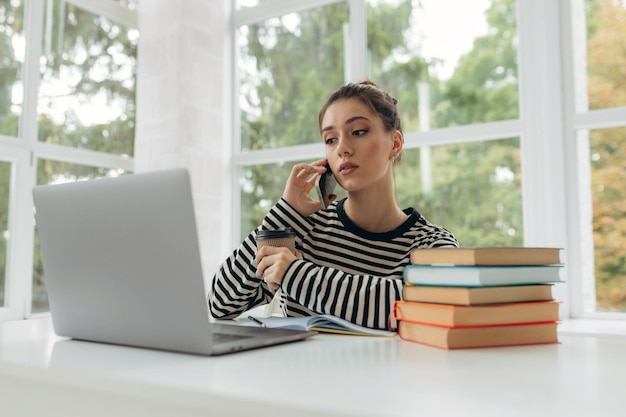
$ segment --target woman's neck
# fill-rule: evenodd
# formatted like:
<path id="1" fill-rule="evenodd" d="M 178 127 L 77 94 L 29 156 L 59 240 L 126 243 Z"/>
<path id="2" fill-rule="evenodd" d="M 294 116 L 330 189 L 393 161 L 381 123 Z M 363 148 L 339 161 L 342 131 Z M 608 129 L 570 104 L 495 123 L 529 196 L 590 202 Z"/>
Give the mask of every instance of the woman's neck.
<path id="1" fill-rule="evenodd" d="M 408 217 L 398 205 L 392 192 L 390 195 L 367 195 L 367 193 L 349 193 L 348 197 L 345 202 L 344 207 L 346 214 L 353 223 L 364 230 L 375 233 L 384 233 L 395 229 L 401 225 Z"/>

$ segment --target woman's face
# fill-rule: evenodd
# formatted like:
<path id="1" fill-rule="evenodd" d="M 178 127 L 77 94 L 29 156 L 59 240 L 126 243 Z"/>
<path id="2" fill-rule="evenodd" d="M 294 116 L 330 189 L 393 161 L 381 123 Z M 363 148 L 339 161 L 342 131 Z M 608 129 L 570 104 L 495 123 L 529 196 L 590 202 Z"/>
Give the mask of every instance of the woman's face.
<path id="1" fill-rule="evenodd" d="M 397 132 L 389 132 L 385 131 L 381 118 L 366 105 L 356 98 L 349 98 L 340 100 L 330 105 L 323 116 L 321 128 L 322 138 L 325 144 L 326 157 L 336 178 L 341 186 L 349 192 L 359 191 L 367 187 L 391 183 L 384 180 L 391 178 L 392 157 L 399 152 L 401 145 L 401 134 Z"/>

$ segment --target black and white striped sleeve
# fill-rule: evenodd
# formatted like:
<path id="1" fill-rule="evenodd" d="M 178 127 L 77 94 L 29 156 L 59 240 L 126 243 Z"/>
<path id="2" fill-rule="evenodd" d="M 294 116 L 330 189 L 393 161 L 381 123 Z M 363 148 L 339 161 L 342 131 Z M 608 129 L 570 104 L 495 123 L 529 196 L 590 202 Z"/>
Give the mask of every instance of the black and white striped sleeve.
<path id="1" fill-rule="evenodd" d="M 262 279 L 256 277 L 256 269 L 254 265 L 254 260 L 256 253 L 256 245 L 254 239 L 255 233 L 251 233 L 243 242 L 222 264 L 213 278 L 211 290 L 208 296 L 208 301 L 211 314 L 214 318 L 227 319 L 235 318 L 243 312 L 258 305 L 267 304 L 273 296 Z"/>
<path id="2" fill-rule="evenodd" d="M 281 286 L 284 292 L 301 305 L 319 314 L 330 314 L 369 328 L 384 329 L 395 329 L 396 325 L 391 314 L 395 301 L 401 299 L 402 285 L 401 279 L 379 277 L 365 274 L 350 274 L 334 268 L 317 265 L 307 261 L 297 260 L 292 263 L 287 271 Z"/>

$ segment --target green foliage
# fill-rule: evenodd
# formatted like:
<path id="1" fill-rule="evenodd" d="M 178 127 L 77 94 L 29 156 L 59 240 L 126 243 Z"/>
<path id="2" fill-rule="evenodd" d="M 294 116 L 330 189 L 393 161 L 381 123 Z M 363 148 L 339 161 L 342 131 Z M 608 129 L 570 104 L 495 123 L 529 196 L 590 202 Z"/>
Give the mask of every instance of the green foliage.
<path id="1" fill-rule="evenodd" d="M 589 145 L 591 160 L 593 215 L 593 229 L 597 310 L 604 311 L 626 311 L 626 255 L 623 250 L 626 245 L 626 200 L 625 196 L 626 172 L 626 128 L 618 128 L 593 130 L 589 132 Z M 589 108 L 594 109 L 626 106 L 626 51 L 623 47 L 626 43 L 626 8 L 623 3 L 610 0 L 585 0 L 586 18 L 588 30 L 587 37 Z"/>
<path id="2" fill-rule="evenodd" d="M 13 86 L 20 78 L 21 65 L 16 58 L 12 42 L 13 37 L 23 31 L 23 16 L 24 6 L 21 1 L 17 6 L 12 5 L 10 0 L 0 0 L 0 134 L 11 135 L 17 135 L 17 118 L 11 111 L 12 101 L 11 94 Z"/>
<path id="3" fill-rule="evenodd" d="M 515 119 L 519 114 L 517 82 L 516 12 L 514 0 L 494 0 L 487 12 L 487 19 L 490 29 L 488 35 L 476 38 L 472 50 L 461 59 L 452 77 L 445 85 L 444 97 L 435 110 L 434 127 L 441 127 Z"/>
<path id="4" fill-rule="evenodd" d="M 431 166 L 446 168 L 433 170 L 432 189 L 429 193 L 422 190 L 419 154 L 427 149 L 406 151 L 404 161 L 396 170 L 396 183 L 399 205 L 404 206 L 414 206 L 428 219 L 444 226 L 453 232 L 463 246 L 487 245 L 523 245 L 523 233 L 521 199 L 519 193 L 520 187 L 519 140 L 508 139 L 499 141 L 480 142 L 431 148 Z"/>
<path id="5" fill-rule="evenodd" d="M 511 245 L 523 243 L 519 149 L 519 140 L 513 139 L 431 148 L 431 161 L 432 189 L 428 193 L 421 189 L 422 169 L 419 159 L 420 150 L 405 151 L 405 161 L 396 171 L 396 185 L 398 200 L 402 206 L 415 206 L 431 221 L 444 225 L 454 233 L 463 245 Z M 417 108 L 416 81 L 426 82 L 430 90 L 431 126 L 444 127 L 518 118 L 517 68 L 515 40 L 516 26 L 516 13 L 513 1 L 495 1 L 486 13 L 490 29 L 487 36 L 475 38 L 473 49 L 461 59 L 451 78 L 443 81 L 431 77 L 429 69 L 437 62 L 428 62 L 417 56 L 407 62 L 394 65 L 381 75 L 381 79 L 394 86 L 399 95 L 405 129 L 419 125 L 416 115 L 406 119 L 407 109 Z M 498 173 L 504 173 L 507 179 L 500 178 Z M 404 84 L 394 81 L 402 78 Z"/>
<path id="6" fill-rule="evenodd" d="M 616 128 L 614 129 L 597 130 L 590 133 L 590 146 L 592 170 L 593 219 L 597 308 L 606 311 L 623 311 L 626 307 L 626 254 L 624 250 L 626 239 L 626 204 L 624 184 L 626 184 L 626 128 Z"/>
<path id="7" fill-rule="evenodd" d="M 245 65 L 240 67 L 241 74 L 242 98 L 261 115 L 242 111 L 242 148 L 247 149 L 259 149 L 308 143 L 319 141 L 317 118 L 319 107 L 329 93 L 329 88 L 335 88 L 343 82 L 343 24 L 348 18 L 348 11 L 345 3 L 339 3 L 295 15 L 289 15 L 248 26 L 247 41 L 239 52 L 255 63 L 254 70 L 247 70 Z"/>
<path id="8" fill-rule="evenodd" d="M 52 21 L 52 26 L 46 31 L 52 36 L 44 38 L 43 59 L 46 65 L 42 77 L 43 83 L 52 83 L 70 91 L 69 96 L 75 97 L 82 106 L 90 106 L 96 95 L 103 95 L 111 107 L 122 106 L 123 112 L 121 117 L 99 123 L 85 123 L 76 115 L 76 109 L 65 109 L 62 123 L 51 120 L 51 113 L 40 114 L 39 125 L 39 141 L 113 154 L 133 155 L 135 116 L 135 74 L 137 46 L 137 40 L 132 31 L 103 16 L 99 16 L 64 1 L 53 0 L 52 16 L 61 16 Z M 43 98 L 54 104 L 59 98 L 55 96 Z"/>
<path id="9" fill-rule="evenodd" d="M 247 210 L 241 210 L 241 237 L 242 239 L 260 224 L 261 219 L 266 215 L 269 208 L 279 200 L 283 191 L 285 180 L 290 173 L 293 162 L 289 164 L 269 164 L 242 168 L 240 174 L 240 182 L 242 191 L 241 196 L 241 207 L 245 207 Z"/>

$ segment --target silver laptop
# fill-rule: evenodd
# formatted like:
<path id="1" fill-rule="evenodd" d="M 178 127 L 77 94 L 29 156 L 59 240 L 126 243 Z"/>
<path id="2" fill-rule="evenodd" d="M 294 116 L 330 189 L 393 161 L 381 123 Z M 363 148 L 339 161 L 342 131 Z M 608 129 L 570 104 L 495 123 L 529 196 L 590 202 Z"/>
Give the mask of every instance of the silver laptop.
<path id="1" fill-rule="evenodd" d="M 185 168 L 64 184 L 38 186 L 33 189 L 37 225 L 40 241 L 45 283 L 48 293 L 53 326 L 58 335 L 83 340 L 205 355 L 215 355 L 302 340 L 316 333 L 252 327 L 210 322 L 201 264 L 189 175 Z"/>

